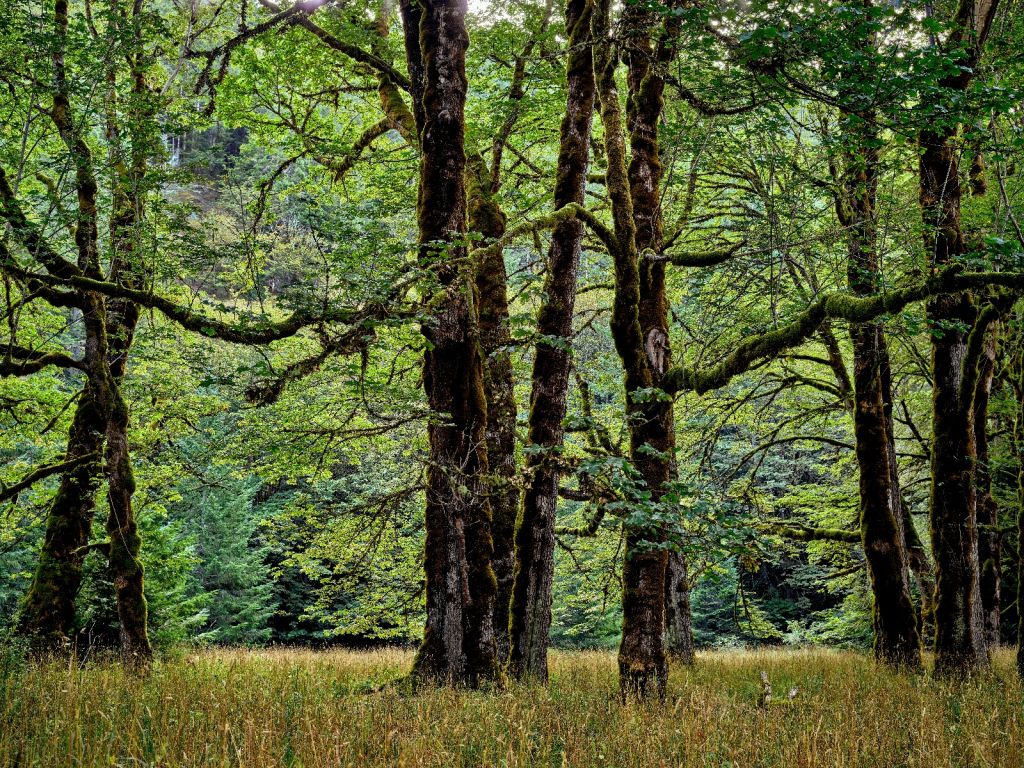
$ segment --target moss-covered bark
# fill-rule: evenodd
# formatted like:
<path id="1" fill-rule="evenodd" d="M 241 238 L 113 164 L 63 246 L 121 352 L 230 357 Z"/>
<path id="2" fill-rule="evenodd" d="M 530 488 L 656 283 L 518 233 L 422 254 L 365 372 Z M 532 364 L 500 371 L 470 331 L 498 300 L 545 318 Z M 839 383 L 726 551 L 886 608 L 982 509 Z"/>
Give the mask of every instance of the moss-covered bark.
<path id="1" fill-rule="evenodd" d="M 413 677 L 440 683 L 475 685 L 498 674 L 493 625 L 493 605 L 497 587 L 492 566 L 491 514 L 484 485 L 487 470 L 486 439 L 487 418 L 483 366 L 477 330 L 475 281 L 465 268 L 467 222 L 464 108 L 466 95 L 465 55 L 469 43 L 464 24 L 465 0 L 423 0 L 420 6 L 419 49 L 422 61 L 410 63 L 410 71 L 422 66 L 422 120 L 418 219 L 421 262 L 436 276 L 438 294 L 422 329 L 427 342 L 423 371 L 424 386 L 432 416 L 428 429 L 430 445 L 425 517 L 426 623 L 423 642 L 414 663 Z"/>
<path id="2" fill-rule="evenodd" d="M 992 480 L 989 465 L 988 435 L 987 430 L 988 410 L 996 368 L 997 336 L 997 326 L 993 325 L 986 335 L 975 388 L 973 421 L 975 433 L 976 451 L 975 479 L 977 499 L 979 562 L 979 575 L 982 606 L 982 618 L 986 642 L 990 646 L 998 646 L 1000 641 L 1001 589 L 1001 539 L 998 527 L 997 506 L 992 495 Z"/>
<path id="3" fill-rule="evenodd" d="M 975 479 L 976 443 L 973 419 L 973 386 L 964 386 L 970 366 L 967 360 L 968 331 L 975 323 L 977 311 L 968 293 L 937 296 L 928 303 L 928 318 L 932 325 L 933 423 L 930 508 L 931 537 L 936 564 L 935 635 L 936 672 L 945 675 L 961 675 L 988 663 L 982 620 L 977 539 L 977 503 Z M 950 136 L 925 132 L 921 137 L 920 192 L 925 229 L 925 244 L 932 269 L 956 262 L 965 251 L 960 220 L 960 191 L 958 183 L 947 183 L 959 179 L 958 158 Z"/>
<path id="4" fill-rule="evenodd" d="M 977 453 L 973 403 L 982 349 L 975 325 L 980 316 L 969 294 L 964 292 L 937 296 L 928 303 L 928 319 L 932 326 L 933 430 L 931 468 L 930 524 L 936 567 L 935 616 L 935 668 L 938 675 L 962 676 L 988 663 L 980 592 L 975 464 Z M 955 123 L 936 117 L 936 123 L 919 132 L 919 188 L 927 266 L 932 272 L 959 262 L 966 252 L 961 221 L 960 151 Z M 949 33 L 941 48 L 955 58 L 955 66 L 929 97 L 928 107 L 955 104 L 972 85 L 998 5 L 998 0 L 960 0 L 953 12 Z"/>
<path id="5" fill-rule="evenodd" d="M 574 218 L 558 222 L 553 231 L 545 278 L 544 299 L 537 316 L 537 332 L 542 340 L 537 346 L 532 369 L 528 444 L 534 448 L 527 454 L 527 484 L 515 530 L 516 558 L 510 614 L 510 642 L 509 671 L 516 676 L 547 680 L 547 650 L 550 627 L 555 525 L 559 477 L 559 451 L 562 445 L 571 359 L 570 347 L 583 228 L 580 222 Z M 593 7 L 591 0 L 569 0 L 564 8 L 568 43 L 566 110 L 562 120 L 554 200 L 556 209 L 583 203 L 588 169 L 595 87 L 590 29 Z"/>
<path id="6" fill-rule="evenodd" d="M 477 252 L 481 255 L 475 264 L 480 347 L 484 360 L 484 388 L 487 406 L 486 446 L 488 462 L 488 494 L 492 515 L 492 533 L 494 552 L 492 564 L 497 584 L 493 620 L 498 658 L 503 661 L 508 655 L 509 608 L 514 564 L 514 530 L 520 495 L 516 482 L 515 430 L 517 414 L 510 346 L 509 314 L 506 271 L 503 248 L 488 248 Z M 467 172 L 469 227 L 472 232 L 483 236 L 485 242 L 499 241 L 505 234 L 506 217 L 491 192 L 492 175 L 483 156 L 478 153 L 469 158 Z"/>
<path id="7" fill-rule="evenodd" d="M 1016 551 L 1017 567 L 1017 607 L 1018 619 L 1016 641 L 1016 665 L 1018 676 L 1024 680 L 1024 622 L 1019 619 L 1024 603 L 1024 563 L 1024 349 L 1020 345 L 1020 338 L 1018 333 L 1015 339 L 1015 347 L 1011 361 L 1009 377 L 1015 400 L 1016 407 L 1013 420 L 1013 447 L 1017 465 L 1016 531 L 1017 537 Z"/>
<path id="8" fill-rule="evenodd" d="M 921 669 L 921 647 L 918 619 L 912 599 L 908 569 L 909 563 L 892 422 L 891 371 L 883 324 L 876 322 L 852 324 L 854 405 L 853 414 L 859 472 L 860 530 L 873 596 L 874 654 L 879 661 L 898 667 Z M 877 249 L 876 208 L 879 154 L 874 115 L 844 115 L 845 166 L 836 206 L 838 217 L 847 234 L 847 267 L 849 288 L 854 295 L 871 295 L 879 291 L 880 275 Z"/>
<path id="9" fill-rule="evenodd" d="M 87 551 L 95 509 L 95 496 L 102 477 L 102 454 L 106 420 L 88 386 L 80 396 L 69 433 L 65 457 L 70 460 L 89 456 L 94 457 L 76 466 L 63 476 L 47 515 L 46 530 L 32 581 L 23 603 L 18 621 L 18 633 L 27 638 L 35 651 L 44 654 L 62 652 L 66 649 L 75 619 L 75 601 L 81 585 L 83 564 Z"/>
<path id="10" fill-rule="evenodd" d="M 641 253 L 658 252 L 661 244 L 660 178 L 661 168 L 658 147 L 658 124 L 663 106 L 663 65 L 669 60 L 674 29 L 668 21 L 656 45 L 651 45 L 650 31 L 661 16 L 638 6 L 626 6 L 622 27 L 627 31 L 625 48 L 629 90 L 627 106 L 631 160 L 627 169 L 626 135 L 615 75 L 617 56 L 610 38 L 610 2 L 600 0 L 595 13 L 595 73 L 605 134 L 606 182 L 613 215 L 615 287 L 611 324 L 613 340 L 623 366 L 631 457 L 655 505 L 661 500 L 673 475 L 674 429 L 671 404 L 659 398 L 637 397 L 638 391 L 660 388 L 671 359 L 668 337 L 664 263 L 641 257 Z M 654 524 L 633 524 L 627 529 L 623 579 L 623 626 L 618 661 L 622 697 L 664 696 L 667 677 L 667 657 L 665 643 L 665 605 L 668 552 L 661 546 L 663 534 Z"/>
<path id="11" fill-rule="evenodd" d="M 692 616 L 690 604 L 690 584 L 687 561 L 683 552 L 670 552 L 666 573 L 665 607 L 666 627 L 666 647 L 670 657 L 683 664 L 692 664 L 695 659 L 695 648 L 692 629 Z"/>

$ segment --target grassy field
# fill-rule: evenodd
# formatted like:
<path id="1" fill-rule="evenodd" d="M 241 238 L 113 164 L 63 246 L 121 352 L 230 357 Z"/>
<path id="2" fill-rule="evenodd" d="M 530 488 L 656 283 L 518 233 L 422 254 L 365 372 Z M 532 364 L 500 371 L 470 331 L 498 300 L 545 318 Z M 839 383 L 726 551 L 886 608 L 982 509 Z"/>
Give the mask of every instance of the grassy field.
<path id="1" fill-rule="evenodd" d="M 819 651 L 722 652 L 702 654 L 694 669 L 673 669 L 666 705 L 620 705 L 616 699 L 615 656 L 599 652 L 553 654 L 551 688 L 513 687 L 497 693 L 431 690 L 408 696 L 378 685 L 401 676 L 411 663 L 410 653 L 394 650 L 361 652 L 209 651 L 159 663 L 146 680 L 134 679 L 110 665 L 9 667 L 0 670 L 0 766 L 302 766 L 306 768 L 334 766 L 783 766 L 928 766 L 1024 766 L 1024 693 L 1012 671 L 1010 654 L 998 654 L 993 673 L 959 686 L 939 683 L 926 676 L 900 677 L 878 669 L 864 655 Z M 760 707 L 760 671 L 767 671 L 779 700 Z M 800 689 L 792 702 L 784 697 L 793 685 Z"/>

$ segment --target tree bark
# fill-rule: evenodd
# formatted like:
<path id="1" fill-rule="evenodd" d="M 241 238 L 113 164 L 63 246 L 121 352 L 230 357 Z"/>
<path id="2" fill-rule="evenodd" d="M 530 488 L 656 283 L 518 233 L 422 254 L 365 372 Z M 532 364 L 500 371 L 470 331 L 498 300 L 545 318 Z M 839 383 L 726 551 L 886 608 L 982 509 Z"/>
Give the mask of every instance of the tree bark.
<path id="1" fill-rule="evenodd" d="M 936 564 L 935 643 L 937 674 L 962 675 L 987 663 L 982 617 L 977 539 L 977 504 L 975 480 L 976 443 L 973 419 L 973 386 L 966 386 L 968 329 L 973 327 L 978 312 L 967 292 L 933 298 L 928 304 L 928 316 L 934 330 L 932 336 L 933 403 L 932 477 L 930 515 L 932 541 Z M 950 137 L 926 132 L 921 135 L 920 186 L 926 248 L 932 269 L 955 263 L 964 252 L 960 215 L 959 166 Z"/>
<path id="2" fill-rule="evenodd" d="M 690 604 L 690 585 L 687 560 L 681 551 L 670 552 L 666 575 L 665 607 L 666 621 L 666 646 L 670 657 L 686 665 L 692 664 L 695 660 L 695 648 L 692 630 L 692 618 Z"/>
<path id="3" fill-rule="evenodd" d="M 641 265 L 641 247 L 657 251 L 660 242 L 659 161 L 657 147 L 657 121 L 663 105 L 661 76 L 651 64 L 654 57 L 648 35 L 653 14 L 632 6 L 625 10 L 630 27 L 628 117 L 633 158 L 627 171 L 625 134 L 615 75 L 617 58 L 610 36 L 610 0 L 600 0 L 595 15 L 595 72 L 605 137 L 606 183 L 613 215 L 615 287 L 611 324 L 613 340 L 623 366 L 631 460 L 641 477 L 652 510 L 658 505 L 672 474 L 673 426 L 665 400 L 644 395 L 658 387 L 669 360 L 668 332 L 660 320 L 667 312 L 663 287 L 664 264 L 645 259 Z M 662 545 L 664 534 L 654 522 L 640 521 L 626 525 L 626 552 L 623 570 L 623 626 L 618 658 L 621 696 L 643 698 L 655 693 L 664 699 L 667 680 L 667 657 L 665 645 L 665 598 L 668 552 Z"/>
<path id="4" fill-rule="evenodd" d="M 928 317 L 932 327 L 933 423 L 930 523 L 936 567 L 935 618 L 936 674 L 959 677 L 987 664 L 979 578 L 976 483 L 975 479 L 976 445 L 973 407 L 976 361 L 968 358 L 969 329 L 973 330 L 978 313 L 969 293 L 940 295 L 928 302 Z M 919 131 L 919 180 L 924 240 L 929 269 L 933 272 L 958 262 L 966 251 L 962 229 L 959 153 L 955 144 L 956 126 L 937 122 L 936 126 Z M 948 94 L 951 100 L 968 89 L 974 78 L 999 0 L 961 0 L 954 11 L 951 30 L 943 48 L 958 53 L 956 72 L 944 78 L 933 100 Z"/>
<path id="5" fill-rule="evenodd" d="M 1013 448 L 1017 463 L 1017 497 L 1016 524 L 1017 544 L 1016 548 L 1017 564 L 1017 610 L 1016 667 L 1019 678 L 1024 679 L 1024 621 L 1020 619 L 1024 611 L 1024 568 L 1024 350 L 1020 346 L 1020 334 L 1015 333 L 1011 373 L 1011 380 L 1016 406 L 1013 423 Z"/>
<path id="6" fill-rule="evenodd" d="M 68 647 L 75 619 L 75 602 L 81 586 L 83 564 L 86 556 L 96 504 L 95 497 L 102 478 L 102 459 L 106 420 L 88 384 L 80 396 L 68 436 L 65 460 L 73 460 L 88 456 L 95 457 L 77 465 L 63 476 L 47 515 L 47 525 L 34 576 L 22 606 L 18 621 L 18 633 L 27 638 L 34 652 L 45 655 L 64 652 Z"/>
<path id="7" fill-rule="evenodd" d="M 547 680 L 547 651 L 551 619 L 551 602 L 555 540 L 554 533 L 559 481 L 559 455 L 563 441 L 571 357 L 572 328 L 582 237 L 582 224 L 575 217 L 559 223 L 553 231 L 545 278 L 544 297 L 537 319 L 538 342 L 532 370 L 528 443 L 531 447 L 526 459 L 527 484 L 515 531 L 515 563 L 509 621 L 510 646 L 509 671 L 515 676 Z M 568 46 L 566 111 L 562 120 L 554 201 L 556 209 L 583 202 L 588 170 L 595 88 L 590 28 L 593 9 L 592 0 L 568 0 L 565 11 Z"/>
<path id="8" fill-rule="evenodd" d="M 487 418 L 483 366 L 478 335 L 475 282 L 462 264 L 466 256 L 467 219 L 464 136 L 464 112 L 466 93 L 465 56 L 469 41 L 464 22 L 466 0 L 423 0 L 420 7 L 419 47 L 422 61 L 410 63 L 410 72 L 422 65 L 422 117 L 418 224 L 421 261 L 437 279 L 437 294 L 422 329 L 427 343 L 423 369 L 424 386 L 432 416 L 428 430 L 430 447 L 426 497 L 426 622 L 424 638 L 413 667 L 413 678 L 440 683 L 475 685 L 498 674 L 493 623 L 493 605 L 497 587 L 492 566 L 491 514 L 484 485 L 487 468 L 486 441 Z"/>
<path id="9" fill-rule="evenodd" d="M 897 667 L 922 668 L 919 627 L 909 584 L 907 541 L 904 514 L 900 491 L 892 419 L 891 374 L 883 324 L 876 322 L 851 325 L 854 368 L 854 426 L 859 476 L 861 537 L 871 583 L 873 599 L 874 654 L 879 661 Z M 837 206 L 838 219 L 847 231 L 848 283 L 854 295 L 872 295 L 879 290 L 879 274 L 876 228 L 876 201 L 879 153 L 875 146 L 877 135 L 873 116 L 846 116 L 844 122 L 856 121 L 854 129 L 844 128 L 846 170 Z"/>
<path id="10" fill-rule="evenodd" d="M 486 249 L 476 266 L 476 288 L 478 293 L 480 345 L 484 360 L 484 388 L 487 406 L 486 446 L 489 472 L 489 501 L 492 513 L 492 531 L 494 554 L 492 561 L 497 587 L 494 603 L 493 622 L 498 659 L 505 660 L 509 650 L 509 612 L 514 562 L 514 533 L 520 493 L 515 483 L 517 472 L 515 450 L 517 410 L 510 347 L 509 314 L 506 271 L 503 248 Z M 491 173 L 483 156 L 478 153 L 469 160 L 467 180 L 469 192 L 469 227 L 472 232 L 482 235 L 485 243 L 500 239 L 505 233 L 506 217 L 491 193 Z"/>
<path id="11" fill-rule="evenodd" d="M 996 647 L 1000 642 L 1001 591 L 1001 548 L 998 527 L 997 506 L 992 495 L 987 431 L 988 409 L 996 367 L 997 327 L 993 325 L 986 335 L 974 398 L 974 424 L 976 448 L 976 475 L 980 585 L 983 623 L 986 645 Z"/>

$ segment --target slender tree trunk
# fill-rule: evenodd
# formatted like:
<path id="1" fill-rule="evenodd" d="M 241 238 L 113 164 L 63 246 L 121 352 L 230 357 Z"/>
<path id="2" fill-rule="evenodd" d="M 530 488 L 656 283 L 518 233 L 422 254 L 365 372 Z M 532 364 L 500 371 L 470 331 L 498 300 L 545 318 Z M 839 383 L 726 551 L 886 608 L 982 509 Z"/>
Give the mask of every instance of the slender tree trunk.
<path id="1" fill-rule="evenodd" d="M 878 660 L 896 667 L 921 668 L 920 635 L 909 582 L 907 546 L 892 424 L 891 374 L 883 324 L 871 322 L 851 326 L 854 367 L 854 426 L 859 474 L 860 519 L 862 540 L 873 594 L 874 653 Z M 876 243 L 876 202 L 878 159 L 873 115 L 858 116 L 855 130 L 844 129 L 844 138 L 848 143 L 843 188 L 837 203 L 837 213 L 848 234 L 848 282 L 854 295 L 871 295 L 879 289 L 879 267 Z M 856 119 L 846 115 L 845 121 Z"/>
<path id="2" fill-rule="evenodd" d="M 532 371 L 528 443 L 532 448 L 526 459 L 527 484 L 515 532 L 515 563 L 509 625 L 510 643 L 509 670 L 514 676 L 547 680 L 547 651 L 551 619 L 551 603 L 555 538 L 554 533 L 559 481 L 559 454 L 563 441 L 571 357 L 572 328 L 583 227 L 575 218 L 560 223 L 553 231 L 545 278 L 544 301 L 538 313 L 537 332 L 542 341 L 537 344 Z M 568 0 L 565 11 L 568 46 L 566 111 L 562 121 L 555 193 L 555 208 L 583 203 L 588 168 L 595 89 L 590 27 L 593 8 L 591 0 Z"/>
<path id="3" fill-rule="evenodd" d="M 446 684 L 477 684 L 498 674 L 493 623 L 493 604 L 497 587 L 492 566 L 491 514 L 484 485 L 487 469 L 486 438 L 487 418 L 483 366 L 478 335 L 475 281 L 465 268 L 467 221 L 464 136 L 464 111 L 466 92 L 465 58 L 468 41 L 464 22 L 465 0 L 423 0 L 420 11 L 419 45 L 422 61 L 410 63 L 410 72 L 422 65 L 422 124 L 418 218 L 421 261 L 436 275 L 438 295 L 422 329 L 427 342 L 423 371 L 424 387 L 432 415 L 428 429 L 430 446 L 426 499 L 426 623 L 423 642 L 414 663 L 413 677 Z"/>
<path id="4" fill-rule="evenodd" d="M 1000 642 L 1001 590 L 1001 550 L 998 526 L 997 506 L 992 495 L 987 431 L 988 409 L 996 367 L 996 326 L 992 326 L 986 336 L 974 399 L 974 425 L 977 456 L 976 471 L 980 582 L 983 622 L 986 644 L 992 647 L 998 646 Z"/>
<path id="5" fill-rule="evenodd" d="M 1012 383 L 1016 404 L 1013 425 L 1013 442 L 1017 463 L 1017 498 L 1016 525 L 1017 543 L 1016 547 L 1017 565 L 1017 633 L 1016 666 L 1019 678 L 1024 679 L 1024 621 L 1022 617 L 1024 613 L 1024 559 L 1024 351 L 1019 346 L 1021 340 L 1019 334 L 1015 338 L 1015 346 L 1012 364 Z"/>
<path id="6" fill-rule="evenodd" d="M 480 344 L 484 359 L 484 386 L 487 405 L 486 445 L 489 471 L 489 500 L 492 512 L 492 534 L 494 545 L 492 564 L 497 584 L 493 621 L 498 659 L 505 660 L 509 650 L 509 610 L 514 562 L 514 532 L 520 494 L 516 485 L 515 432 L 517 413 L 510 347 L 509 314 L 506 270 L 502 248 L 484 250 L 484 255 L 476 265 L 476 286 L 479 297 L 479 326 Z M 499 239 L 505 234 L 506 217 L 492 195 L 490 188 L 492 176 L 482 155 L 476 154 L 469 161 L 467 181 L 469 192 L 469 230 L 483 236 L 485 243 Z"/>

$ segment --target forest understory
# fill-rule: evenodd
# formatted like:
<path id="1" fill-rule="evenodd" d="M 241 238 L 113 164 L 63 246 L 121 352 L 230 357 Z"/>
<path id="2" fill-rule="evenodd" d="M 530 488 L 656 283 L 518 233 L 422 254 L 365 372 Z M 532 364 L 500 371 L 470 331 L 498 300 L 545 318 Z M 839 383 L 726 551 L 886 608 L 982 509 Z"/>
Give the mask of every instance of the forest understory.
<path id="1" fill-rule="evenodd" d="M 724 651 L 701 653 L 695 667 L 672 666 L 666 704 L 620 704 L 614 654 L 594 651 L 552 653 L 549 687 L 517 684 L 485 691 L 428 688 L 414 694 L 393 683 L 406 675 L 413 654 L 400 650 L 314 652 L 284 649 L 255 651 L 224 649 L 180 656 L 157 664 L 142 683 L 116 665 L 96 663 L 80 667 L 57 663 L 26 669 L 4 667 L 0 681 L 0 767 L 73 766 L 81 768 L 211 766 L 334 768 L 374 765 L 452 768 L 536 766 L 716 768 L 865 768 L 1018 766 L 1024 762 L 1023 692 L 1009 651 L 996 651 L 991 671 L 955 684 L 879 670 L 865 654 L 823 650 Z M 772 687 L 772 700 L 764 702 L 763 671 Z"/>

